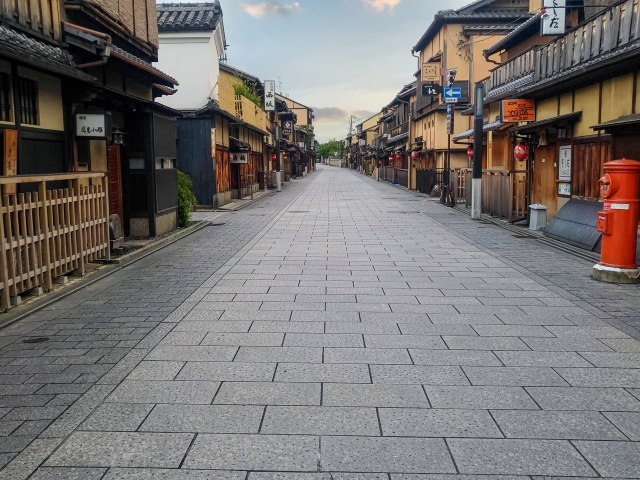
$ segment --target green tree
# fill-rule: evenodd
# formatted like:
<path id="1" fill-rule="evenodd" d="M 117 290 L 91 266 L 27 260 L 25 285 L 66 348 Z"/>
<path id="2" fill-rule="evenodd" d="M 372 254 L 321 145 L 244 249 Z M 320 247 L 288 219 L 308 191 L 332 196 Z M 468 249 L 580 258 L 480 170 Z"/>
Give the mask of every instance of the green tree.
<path id="1" fill-rule="evenodd" d="M 325 157 L 332 157 L 337 153 L 340 158 L 343 154 L 344 146 L 344 142 L 334 139 L 327 142 L 320 144 L 318 148 L 318 155 L 320 158 Z"/>
<path id="2" fill-rule="evenodd" d="M 193 193 L 193 184 L 191 178 L 186 174 L 178 170 L 178 223 L 179 227 L 184 227 L 188 226 L 191 220 L 191 214 L 193 206 L 198 202 Z"/>

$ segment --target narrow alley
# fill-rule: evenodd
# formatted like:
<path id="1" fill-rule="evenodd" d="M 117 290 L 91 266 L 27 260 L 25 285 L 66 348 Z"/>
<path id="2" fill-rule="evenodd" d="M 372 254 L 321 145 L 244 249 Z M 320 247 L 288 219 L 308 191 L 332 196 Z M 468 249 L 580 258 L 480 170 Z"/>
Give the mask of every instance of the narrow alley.
<path id="1" fill-rule="evenodd" d="M 344 480 L 477 478 L 526 479 L 566 477 L 640 478 L 640 390 L 640 301 L 638 286 L 604 285 L 590 279 L 592 264 L 487 223 L 479 223 L 432 200 L 348 170 L 318 165 L 318 172 L 291 183 L 282 193 L 220 218 L 223 225 L 211 226 L 7 328 L 0 331 L 0 479 L 155 479 Z"/>

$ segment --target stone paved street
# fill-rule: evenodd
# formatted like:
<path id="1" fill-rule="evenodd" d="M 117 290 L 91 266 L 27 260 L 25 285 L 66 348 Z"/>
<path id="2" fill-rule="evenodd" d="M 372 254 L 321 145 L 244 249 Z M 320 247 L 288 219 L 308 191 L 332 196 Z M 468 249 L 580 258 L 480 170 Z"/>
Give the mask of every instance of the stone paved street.
<path id="1" fill-rule="evenodd" d="M 207 228 L 0 332 L 0 472 L 0 479 L 105 479 L 392 480 L 592 478 L 640 479 L 640 287 L 603 286 L 589 279 L 591 264 L 489 224 L 473 222 L 468 216 L 426 198 L 343 169 L 319 166 L 319 171 L 238 212 L 215 216 L 214 223 L 227 223 Z M 41 336 L 49 339 L 42 343 L 23 343 Z"/>

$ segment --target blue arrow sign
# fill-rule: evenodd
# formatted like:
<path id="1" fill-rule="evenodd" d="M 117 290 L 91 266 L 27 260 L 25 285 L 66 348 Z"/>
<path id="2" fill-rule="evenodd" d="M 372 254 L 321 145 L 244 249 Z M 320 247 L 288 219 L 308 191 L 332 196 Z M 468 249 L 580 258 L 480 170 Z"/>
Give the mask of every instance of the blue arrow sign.
<path id="1" fill-rule="evenodd" d="M 458 87 L 454 87 L 450 88 L 444 88 L 444 97 L 447 98 L 461 98 L 462 96 L 462 88 Z"/>

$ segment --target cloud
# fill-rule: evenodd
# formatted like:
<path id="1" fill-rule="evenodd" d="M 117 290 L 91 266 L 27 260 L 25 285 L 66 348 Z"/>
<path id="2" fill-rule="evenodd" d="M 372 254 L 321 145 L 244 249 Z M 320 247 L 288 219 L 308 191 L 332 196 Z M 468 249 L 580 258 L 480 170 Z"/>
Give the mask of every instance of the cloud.
<path id="1" fill-rule="evenodd" d="M 381 12 L 388 8 L 390 11 L 403 0 L 362 0 L 362 2 L 371 7 Z"/>
<path id="2" fill-rule="evenodd" d="M 274 14 L 284 16 L 286 17 L 296 12 L 299 8 L 299 3 L 295 2 L 291 4 L 281 4 L 277 2 L 266 1 L 255 4 L 250 4 L 244 3 L 239 5 L 243 10 L 254 18 L 260 18 L 265 15 L 270 14 Z M 388 1 L 396 1 L 394 0 L 385 0 Z"/>
<path id="3" fill-rule="evenodd" d="M 349 117 L 349 113 L 345 110 L 341 108 L 337 107 L 314 107 L 313 110 L 317 120 L 320 121 L 326 121 L 345 120 Z"/>

